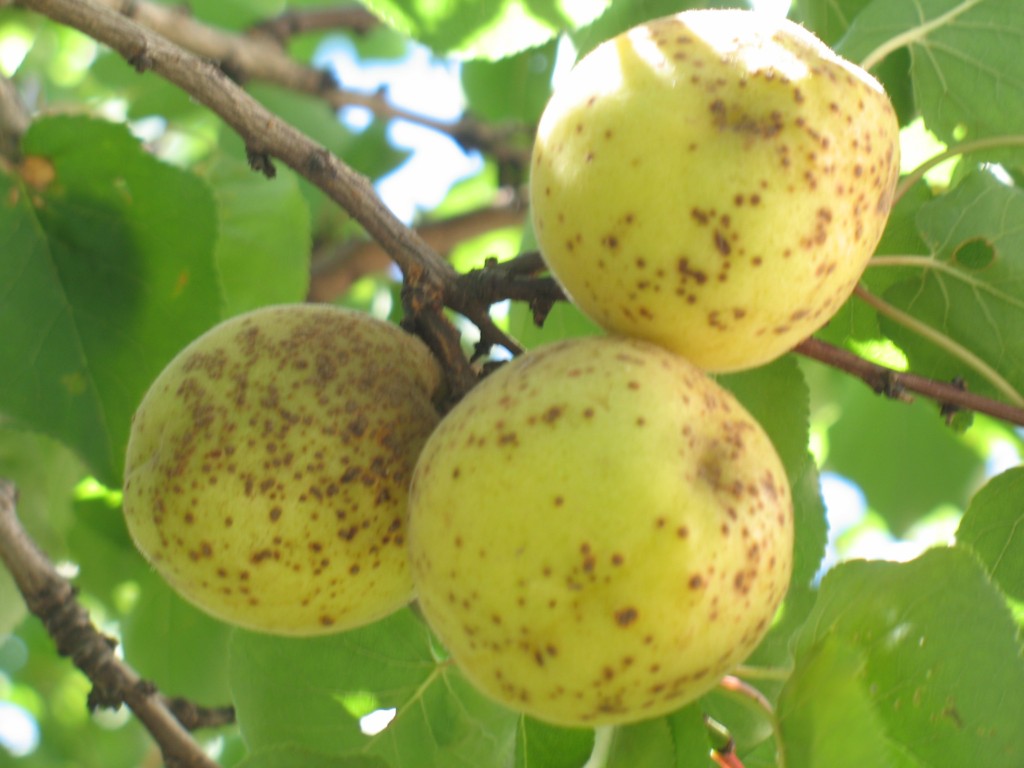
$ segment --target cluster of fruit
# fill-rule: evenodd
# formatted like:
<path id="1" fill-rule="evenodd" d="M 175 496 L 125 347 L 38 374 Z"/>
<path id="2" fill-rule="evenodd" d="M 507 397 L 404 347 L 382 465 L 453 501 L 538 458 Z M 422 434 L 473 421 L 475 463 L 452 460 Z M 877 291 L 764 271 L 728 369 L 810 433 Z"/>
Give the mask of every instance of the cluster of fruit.
<path id="1" fill-rule="evenodd" d="M 669 711 L 704 693 L 754 649 L 767 631 L 790 582 L 793 530 L 792 503 L 786 474 L 770 440 L 756 420 L 707 374 L 770 362 L 825 323 L 850 295 L 885 226 L 897 173 L 897 121 L 881 86 L 797 25 L 745 11 L 688 11 L 626 31 L 585 56 L 552 97 L 539 125 L 531 174 L 532 217 L 542 256 L 571 299 L 609 334 L 538 347 L 496 370 L 442 417 L 443 372 L 424 345 L 397 327 L 348 310 L 306 305 L 267 308 L 225 321 L 184 349 L 157 379 L 136 413 L 126 459 L 125 514 L 138 547 L 178 592 L 221 619 L 262 631 L 299 635 L 345 630 L 378 619 L 413 600 L 461 669 L 480 689 L 517 710 L 558 724 L 584 726 L 637 720 Z"/>

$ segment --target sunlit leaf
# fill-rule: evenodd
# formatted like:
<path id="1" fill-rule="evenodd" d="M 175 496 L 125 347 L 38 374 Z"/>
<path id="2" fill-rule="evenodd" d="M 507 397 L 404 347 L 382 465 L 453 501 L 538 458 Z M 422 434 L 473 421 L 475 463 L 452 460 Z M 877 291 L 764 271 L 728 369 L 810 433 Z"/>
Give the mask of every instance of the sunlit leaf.
<path id="1" fill-rule="evenodd" d="M 1019 601 L 1024 601 L 1024 467 L 1015 467 L 992 479 L 973 497 L 957 531 L 957 542 L 967 546 L 979 556 L 993 578 L 1008 595 Z"/>
<path id="2" fill-rule="evenodd" d="M 1020 5 L 1016 0 L 917 0 L 910 2 L 875 0 L 854 19 L 847 33 L 837 45 L 837 51 L 855 62 L 872 66 L 899 48 L 909 47 L 911 76 L 917 105 L 929 129 L 945 142 L 1018 132 L 1024 121 L 1024 60 L 1017 54 L 1024 43 L 1024 29 L 1019 22 Z"/>
<path id="3" fill-rule="evenodd" d="M 1024 249 L 1024 230 L 1018 225 L 1024 215 L 1024 191 L 1004 185 L 987 173 L 976 173 L 963 180 L 954 190 L 922 208 L 918 217 L 919 228 L 932 253 L 930 259 L 922 259 L 916 277 L 901 282 L 886 291 L 884 298 L 978 357 L 1019 393 L 1024 393 Z M 908 355 L 913 371 L 947 381 L 960 376 L 972 390 L 1003 397 L 1000 388 L 966 362 L 899 322 L 883 317 L 882 327 Z"/>
<path id="4" fill-rule="evenodd" d="M 881 724 L 890 742 L 924 766 L 971 765 L 983 754 L 987 764 L 1007 767 L 1024 764 L 1024 732 L 1020 727 L 1020 713 L 1024 711 L 1024 659 L 1017 631 L 1003 598 L 971 555 L 956 548 L 939 548 L 905 564 L 856 561 L 837 566 L 823 580 L 819 599 L 797 643 L 797 670 L 787 694 L 790 710 L 808 715 L 806 708 L 841 707 L 822 717 L 840 717 L 843 710 L 861 714 L 865 739 L 876 729 L 872 719 Z M 829 703 L 832 690 L 841 691 L 847 704 Z"/>
<path id="5" fill-rule="evenodd" d="M 595 323 L 585 316 L 573 305 L 566 302 L 557 302 L 547 315 L 542 326 L 538 327 L 534 322 L 532 309 L 525 302 L 514 302 L 509 311 L 509 332 L 526 347 L 530 348 L 561 339 L 600 334 L 601 330 Z"/>
<path id="6" fill-rule="evenodd" d="M 462 85 L 467 97 L 472 104 L 474 116 L 489 120 L 513 120 L 532 124 L 538 120 L 550 94 L 551 77 L 555 62 L 556 47 L 553 41 L 544 46 L 527 50 L 496 62 L 476 61 L 465 62 L 461 68 Z"/>
<path id="7" fill-rule="evenodd" d="M 822 765 L 831 768 L 897 768 L 911 768 L 920 764 L 902 753 L 890 739 L 867 691 L 865 680 L 866 660 L 864 654 L 840 637 L 830 634 L 807 656 L 788 683 L 779 703 L 779 717 L 788 768 L 815 768 Z"/>
<path id="8" fill-rule="evenodd" d="M 435 644 L 424 624 L 408 609 L 372 625 L 335 636 L 298 640 L 236 632 L 232 646 L 230 675 L 237 702 L 238 720 L 251 749 L 261 749 L 288 743 L 331 755 L 356 754 L 376 755 L 401 768 L 427 768 L 440 765 L 469 768 L 513 759 L 520 716 L 491 702 L 475 690 L 449 662 L 438 659 Z M 370 737 L 361 732 L 358 721 L 344 705 L 345 699 L 354 693 L 373 696 L 379 708 L 397 708 L 394 720 L 381 732 Z"/>
<path id="9" fill-rule="evenodd" d="M 564 30 L 576 28 L 593 20 L 607 7 L 610 0 L 456 0 L 426 3 L 414 0 L 367 0 L 366 6 L 390 25 L 439 51 L 471 58 L 498 59 L 545 43 Z"/>
<path id="10" fill-rule="evenodd" d="M 189 12 L 205 22 L 213 25 L 231 28 L 242 29 L 256 22 L 273 16 L 284 11 L 286 4 L 283 0 L 190 0 Z"/>
<path id="11" fill-rule="evenodd" d="M 829 45 L 835 45 L 846 32 L 857 15 L 870 4 L 872 0 L 800 0 L 797 11 L 801 22 Z"/>
<path id="12" fill-rule="evenodd" d="M 692 8 L 704 8 L 709 7 L 734 8 L 745 4 L 736 0 L 710 0 L 704 3 L 697 0 L 633 0 L 629 2 L 612 2 L 607 11 L 589 25 L 572 34 L 573 41 L 581 56 L 601 43 L 641 23 Z"/>

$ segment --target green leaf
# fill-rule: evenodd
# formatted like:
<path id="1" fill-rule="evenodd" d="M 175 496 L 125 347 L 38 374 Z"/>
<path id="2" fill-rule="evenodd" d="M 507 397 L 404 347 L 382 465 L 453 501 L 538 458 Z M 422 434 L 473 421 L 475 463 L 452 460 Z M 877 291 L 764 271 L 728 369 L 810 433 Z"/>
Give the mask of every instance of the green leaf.
<path id="1" fill-rule="evenodd" d="M 152 379 L 182 346 L 217 321 L 220 299 L 212 263 L 214 228 L 211 197 L 205 185 L 193 176 L 158 162 L 144 151 L 123 126 L 76 117 L 37 119 L 24 138 L 23 151 L 33 157 L 38 172 L 28 185 L 0 173 L 0 334 L 6 342 L 0 346 L 0 408 L 22 423 L 56 437 L 76 450 L 106 485 L 119 485 L 131 415 Z"/>
<path id="2" fill-rule="evenodd" d="M 785 467 L 793 495 L 795 539 L 792 585 L 807 585 L 817 571 L 825 551 L 827 528 L 816 467 L 808 450 L 809 436 L 809 393 L 807 384 L 794 356 L 790 355 L 750 371 L 717 377 L 720 384 L 733 392 L 769 435 Z"/>
<path id="3" fill-rule="evenodd" d="M 224 298 L 224 313 L 226 317 L 269 304 L 298 302 L 305 299 L 308 289 L 311 240 L 309 211 L 294 174 L 289 169 L 280 169 L 273 180 L 257 178 L 245 163 L 224 157 L 207 169 L 204 175 L 211 186 L 216 200 L 219 226 L 215 256 Z"/>
<path id="4" fill-rule="evenodd" d="M 375 755 L 400 768 L 495 765 L 512 760 L 521 716 L 487 700 L 447 661 L 438 659 L 436 644 L 425 625 L 409 610 L 403 610 L 380 622 L 342 634 L 308 639 L 275 638 L 236 630 L 231 649 L 230 677 L 236 700 L 238 720 L 247 743 L 253 751 L 287 743 L 331 755 L 356 754 Z M 351 703 L 354 697 L 377 708 L 397 708 L 395 719 L 381 732 L 371 737 L 363 734 Z"/>
<path id="5" fill-rule="evenodd" d="M 594 20 L 608 5 L 611 0 L 454 0 L 426 3 L 415 0 L 367 0 L 366 7 L 390 25 L 436 50 L 469 58 L 498 59 L 546 43 L 564 30 L 577 28 Z"/>
<path id="6" fill-rule="evenodd" d="M 969 547 L 980 559 L 994 580 L 1008 596 L 1024 602 L 1024 504 L 1024 467 L 1015 467 L 990 480 L 972 499 L 962 519 L 956 536 L 958 544 Z"/>
<path id="7" fill-rule="evenodd" d="M 363 755 L 345 756 L 327 755 L 293 745 L 285 745 L 258 750 L 251 753 L 240 762 L 236 764 L 236 768 L 295 768 L 299 766 L 303 768 L 389 768 L 389 764 L 377 757 Z"/>
<path id="8" fill-rule="evenodd" d="M 398 705 L 398 711 L 392 724 L 371 740 L 365 751 L 384 757 L 395 768 L 433 768 L 438 765 L 453 768 L 477 768 L 484 765 L 508 765 L 513 759 L 520 716 L 486 698 L 452 665 L 437 666 L 413 696 Z"/>
<path id="9" fill-rule="evenodd" d="M 233 29 L 243 29 L 250 25 L 284 12 L 286 4 L 283 0 L 189 0 L 189 13 L 211 25 Z"/>
<path id="10" fill-rule="evenodd" d="M 430 651 L 429 635 L 420 621 L 407 609 L 371 626 L 340 634 L 308 639 L 282 638 L 236 630 L 231 643 L 229 674 L 236 704 L 237 720 L 251 750 L 292 743 L 327 754 L 339 754 L 364 746 L 367 740 L 359 730 L 357 718 L 344 707 L 344 697 L 359 693 L 369 693 L 382 709 L 413 699 L 420 684 L 435 672 L 437 664 Z"/>
<path id="11" fill-rule="evenodd" d="M 831 768 L 889 768 L 920 765 L 899 753 L 886 734 L 885 728 L 866 689 L 865 678 L 866 658 L 854 645 L 835 635 L 827 636 L 807 656 L 788 682 L 778 705 L 778 716 L 785 749 L 787 768 L 815 768 L 822 765 Z"/>
<path id="12" fill-rule="evenodd" d="M 74 519 L 67 534 L 68 547 L 73 554 L 80 571 L 75 583 L 78 588 L 106 601 L 113 599 L 119 589 L 129 582 L 137 586 L 140 580 L 146 580 L 151 569 L 137 551 L 128 533 L 120 505 L 112 503 L 112 499 L 97 496 L 88 498 L 77 498 L 74 505 Z"/>
<path id="13" fill-rule="evenodd" d="M 909 46 L 911 74 L 917 106 L 929 129 L 945 142 L 1018 132 L 1024 121 L 1024 59 L 1018 54 L 1024 42 L 1024 28 L 1019 22 L 1020 4 L 1015 0 L 920 0 L 894 3 L 889 0 L 875 0 L 855 18 L 847 33 L 835 47 L 841 54 L 870 68 L 894 50 Z"/>
<path id="14" fill-rule="evenodd" d="M 871 0 L 799 0 L 798 7 L 801 22 L 828 45 L 835 46 L 846 32 L 854 19 L 864 8 L 870 4 Z"/>
<path id="15" fill-rule="evenodd" d="M 124 99 L 128 109 L 128 118 L 137 119 L 156 115 L 170 121 L 203 113 L 207 109 L 174 84 L 152 72 L 139 72 L 119 54 L 112 51 L 102 51 L 90 71 L 93 77 Z"/>
<path id="16" fill-rule="evenodd" d="M 591 24 L 571 35 L 580 58 L 599 44 L 641 23 L 690 9 L 715 7 L 722 8 L 732 8 L 742 5 L 734 0 L 634 0 L 630 2 L 612 2 L 604 13 Z"/>
<path id="17" fill-rule="evenodd" d="M 1024 711 L 1024 660 L 1018 634 L 1005 602 L 971 554 L 956 548 L 939 548 L 905 564 L 856 561 L 837 566 L 823 578 L 819 598 L 797 643 L 795 682 L 786 688 L 787 708 L 799 718 L 815 716 L 800 707 L 828 707 L 829 692 L 835 685 L 846 700 L 841 710 L 863 715 L 868 703 L 889 738 L 907 756 L 926 766 L 973 766 L 982 754 L 986 765 L 1009 768 L 1024 764 L 1024 731 L 1020 727 L 1020 713 Z M 866 732 L 874 727 L 862 719 L 861 726 Z M 858 683 L 850 687 L 851 673 Z"/>
<path id="18" fill-rule="evenodd" d="M 134 609 L 123 621 L 123 641 L 126 658 L 141 675 L 156 682 L 163 693 L 173 696 L 183 696 L 202 704 L 217 706 L 229 704 L 230 694 L 227 672 L 227 653 L 232 627 L 210 617 L 182 599 L 154 571 L 148 571 L 139 581 L 140 597 Z"/>
<path id="19" fill-rule="evenodd" d="M 1014 287 L 1024 278 L 1024 232 L 1016 224 L 1024 214 L 1024 191 L 1001 184 L 986 172 L 969 175 L 956 188 L 920 209 L 918 226 L 933 255 L 922 260 L 917 276 L 892 286 L 883 298 L 979 357 L 1019 393 L 1024 392 L 1024 299 Z M 947 380 L 961 376 L 972 390 L 992 395 L 999 394 L 994 385 L 971 367 L 911 329 L 891 319 L 882 318 L 882 328 L 906 352 L 916 373 Z"/>
<path id="20" fill-rule="evenodd" d="M 709 759 L 711 744 L 700 706 L 696 704 L 691 704 L 667 716 L 629 724 L 598 729 L 592 762 L 608 768 L 633 768 L 637 766 L 657 766 L 661 768 L 688 768 L 710 765 Z"/>
<path id="21" fill-rule="evenodd" d="M 522 717 L 519 721 L 516 736 L 515 768 L 578 768 L 585 764 L 592 751 L 594 743 L 594 731 L 590 729 L 571 729 L 554 726 L 529 717 Z"/>
<path id="22" fill-rule="evenodd" d="M 671 730 L 665 717 L 614 727 L 611 731 L 606 760 L 604 764 L 605 768 L 634 768 L 638 766 L 669 766 L 674 764 L 674 747 Z M 599 744 L 602 737 L 598 735 Z"/>
<path id="23" fill-rule="evenodd" d="M 551 78 L 555 62 L 556 46 L 553 41 L 543 46 L 524 51 L 497 62 L 467 61 L 461 66 L 460 74 L 464 91 L 476 117 L 488 120 L 513 120 L 529 124 L 537 121 L 549 97 Z"/>
<path id="24" fill-rule="evenodd" d="M 894 534 L 901 535 L 920 518 L 942 505 L 965 506 L 968 500 L 968 490 L 983 468 L 983 460 L 947 427 L 933 402 L 921 399 L 911 403 L 897 402 L 876 394 L 860 381 L 837 373 L 830 381 L 831 389 L 823 393 L 839 416 L 828 430 L 828 449 L 824 468 L 850 479 L 862 489 L 869 506 L 883 517 Z"/>

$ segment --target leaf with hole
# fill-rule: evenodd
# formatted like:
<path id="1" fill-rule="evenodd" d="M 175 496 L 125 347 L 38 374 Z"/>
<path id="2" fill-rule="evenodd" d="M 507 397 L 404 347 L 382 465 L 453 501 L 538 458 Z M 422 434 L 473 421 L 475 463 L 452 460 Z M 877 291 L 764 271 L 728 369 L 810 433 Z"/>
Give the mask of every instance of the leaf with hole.
<path id="1" fill-rule="evenodd" d="M 920 232 L 931 251 L 930 256 L 898 262 L 918 266 L 917 275 L 893 285 L 884 293 L 884 299 L 934 330 L 940 339 L 938 344 L 898 320 L 882 317 L 882 329 L 905 351 L 915 372 L 942 380 L 964 377 L 969 389 L 1006 398 L 1024 393 L 1024 299 L 1019 288 L 1024 282 L 1024 231 L 1016 224 L 1024 218 L 1024 191 L 1002 184 L 986 171 L 968 175 L 956 188 L 922 207 L 917 218 Z M 961 355 L 949 352 L 949 344 L 976 355 L 991 373 L 983 373 Z"/>

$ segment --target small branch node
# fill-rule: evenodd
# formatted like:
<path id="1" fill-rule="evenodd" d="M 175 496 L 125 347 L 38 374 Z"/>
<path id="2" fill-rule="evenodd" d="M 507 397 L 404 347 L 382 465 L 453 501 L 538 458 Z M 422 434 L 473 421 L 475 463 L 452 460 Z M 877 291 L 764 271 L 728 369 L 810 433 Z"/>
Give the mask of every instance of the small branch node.
<path id="1" fill-rule="evenodd" d="M 276 169 L 272 161 L 270 156 L 267 152 L 255 149 L 249 145 L 246 149 L 247 160 L 251 168 L 269 178 L 276 178 Z"/>
<path id="2" fill-rule="evenodd" d="M 153 69 L 155 62 L 149 52 L 147 43 L 143 40 L 138 51 L 127 58 L 127 62 L 140 74 Z"/>
<path id="3" fill-rule="evenodd" d="M 228 55 L 216 64 L 226 77 L 237 85 L 244 86 L 248 78 L 246 67 L 233 56 Z"/>
<path id="4" fill-rule="evenodd" d="M 308 156 L 306 165 L 308 172 L 311 176 L 333 178 L 337 177 L 332 160 L 332 156 L 330 152 L 323 148 L 319 148 Z"/>
<path id="5" fill-rule="evenodd" d="M 332 93 L 341 90 L 341 84 L 335 73 L 327 69 L 321 69 L 319 77 L 319 82 L 317 86 L 317 90 L 320 95 Z"/>

